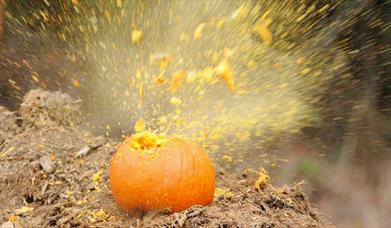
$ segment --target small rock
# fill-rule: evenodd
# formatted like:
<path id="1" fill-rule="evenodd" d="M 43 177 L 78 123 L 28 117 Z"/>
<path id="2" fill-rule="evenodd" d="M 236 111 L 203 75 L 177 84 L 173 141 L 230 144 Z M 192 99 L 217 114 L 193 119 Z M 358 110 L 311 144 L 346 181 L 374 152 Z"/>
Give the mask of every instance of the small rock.
<path id="1" fill-rule="evenodd" d="M 48 173 L 53 173 L 55 169 L 55 165 L 48 156 L 44 156 L 39 159 L 40 166 L 44 169 L 43 170 Z"/>
<path id="2" fill-rule="evenodd" d="M 1 228 L 14 228 L 15 227 L 14 223 L 13 223 L 10 221 L 6 222 L 1 225 Z"/>
<path id="3" fill-rule="evenodd" d="M 88 146 L 85 146 L 77 152 L 75 156 L 78 158 L 79 157 L 81 157 L 87 154 L 91 149 L 91 147 L 87 145 Z"/>
<path id="4" fill-rule="evenodd" d="M 172 225 L 174 226 L 172 227 L 176 227 L 177 224 L 177 227 L 183 227 L 187 219 L 187 216 L 183 214 L 179 213 L 174 213 L 174 220 Z"/>
<path id="5" fill-rule="evenodd" d="M 31 164 L 32 168 L 37 171 L 38 170 L 40 169 L 40 165 L 41 166 L 39 161 L 35 160 L 36 161 L 32 161 Z"/>
<path id="6" fill-rule="evenodd" d="M 90 146 L 92 148 L 90 149 L 95 149 L 103 145 L 106 141 L 106 138 L 105 140 L 104 136 L 100 136 L 96 137 L 93 141 Z"/>

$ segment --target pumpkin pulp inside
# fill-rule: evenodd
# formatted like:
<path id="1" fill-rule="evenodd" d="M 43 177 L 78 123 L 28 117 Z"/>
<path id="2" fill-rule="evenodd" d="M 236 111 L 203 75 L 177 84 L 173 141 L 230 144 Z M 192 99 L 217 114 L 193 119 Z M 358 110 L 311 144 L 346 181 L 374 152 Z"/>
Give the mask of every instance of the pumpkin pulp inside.
<path id="1" fill-rule="evenodd" d="M 158 134 L 147 131 L 141 131 L 143 132 L 136 133 L 131 136 L 128 140 L 130 140 L 129 145 L 132 150 L 135 150 L 141 152 L 148 151 L 165 146 L 169 140 L 164 134 Z"/>

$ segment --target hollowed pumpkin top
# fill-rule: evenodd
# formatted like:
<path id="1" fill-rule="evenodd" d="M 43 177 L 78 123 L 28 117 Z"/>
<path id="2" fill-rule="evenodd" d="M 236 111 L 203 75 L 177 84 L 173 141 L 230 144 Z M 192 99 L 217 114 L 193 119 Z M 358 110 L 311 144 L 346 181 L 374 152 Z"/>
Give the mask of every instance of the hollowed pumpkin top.
<path id="1" fill-rule="evenodd" d="M 147 132 L 141 132 L 125 139 L 118 148 L 117 152 L 113 156 L 109 172 L 111 189 L 114 197 L 120 207 L 129 212 L 143 211 L 168 208 L 175 212 L 183 210 L 194 205 L 206 205 L 212 202 L 215 188 L 215 175 L 213 167 L 205 151 L 200 146 L 180 138 L 168 138 L 160 134 L 154 134 Z"/>

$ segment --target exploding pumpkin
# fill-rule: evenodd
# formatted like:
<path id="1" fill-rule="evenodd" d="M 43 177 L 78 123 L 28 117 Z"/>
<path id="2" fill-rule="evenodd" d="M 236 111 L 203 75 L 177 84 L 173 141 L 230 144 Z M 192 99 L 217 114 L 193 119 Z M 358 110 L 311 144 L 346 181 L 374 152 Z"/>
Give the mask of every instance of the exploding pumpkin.
<path id="1" fill-rule="evenodd" d="M 200 146 L 180 138 L 168 138 L 164 135 L 143 131 L 126 138 L 117 150 L 112 159 L 109 174 L 111 190 L 114 197 L 118 205 L 124 210 L 133 214 L 150 210 L 159 209 L 169 209 L 174 212 L 180 211 L 195 205 L 206 205 L 212 202 L 214 196 L 215 186 L 215 176 L 214 169 L 205 151 Z"/>

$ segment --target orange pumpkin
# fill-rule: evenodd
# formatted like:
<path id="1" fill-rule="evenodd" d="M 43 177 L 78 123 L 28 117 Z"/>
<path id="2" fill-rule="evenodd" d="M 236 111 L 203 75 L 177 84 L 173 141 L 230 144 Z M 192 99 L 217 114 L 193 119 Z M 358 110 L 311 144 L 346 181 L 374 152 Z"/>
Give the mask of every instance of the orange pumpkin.
<path id="1" fill-rule="evenodd" d="M 175 213 L 195 205 L 207 205 L 213 201 L 215 186 L 215 176 L 214 169 L 204 150 L 199 146 L 183 139 L 176 138 L 172 139 L 168 139 L 163 136 L 144 132 L 145 133 L 138 133 L 126 139 L 119 147 L 112 159 L 109 174 L 111 190 L 114 197 L 118 205 L 123 209 L 131 213 L 136 213 L 156 209 L 163 209 L 168 208 Z"/>

